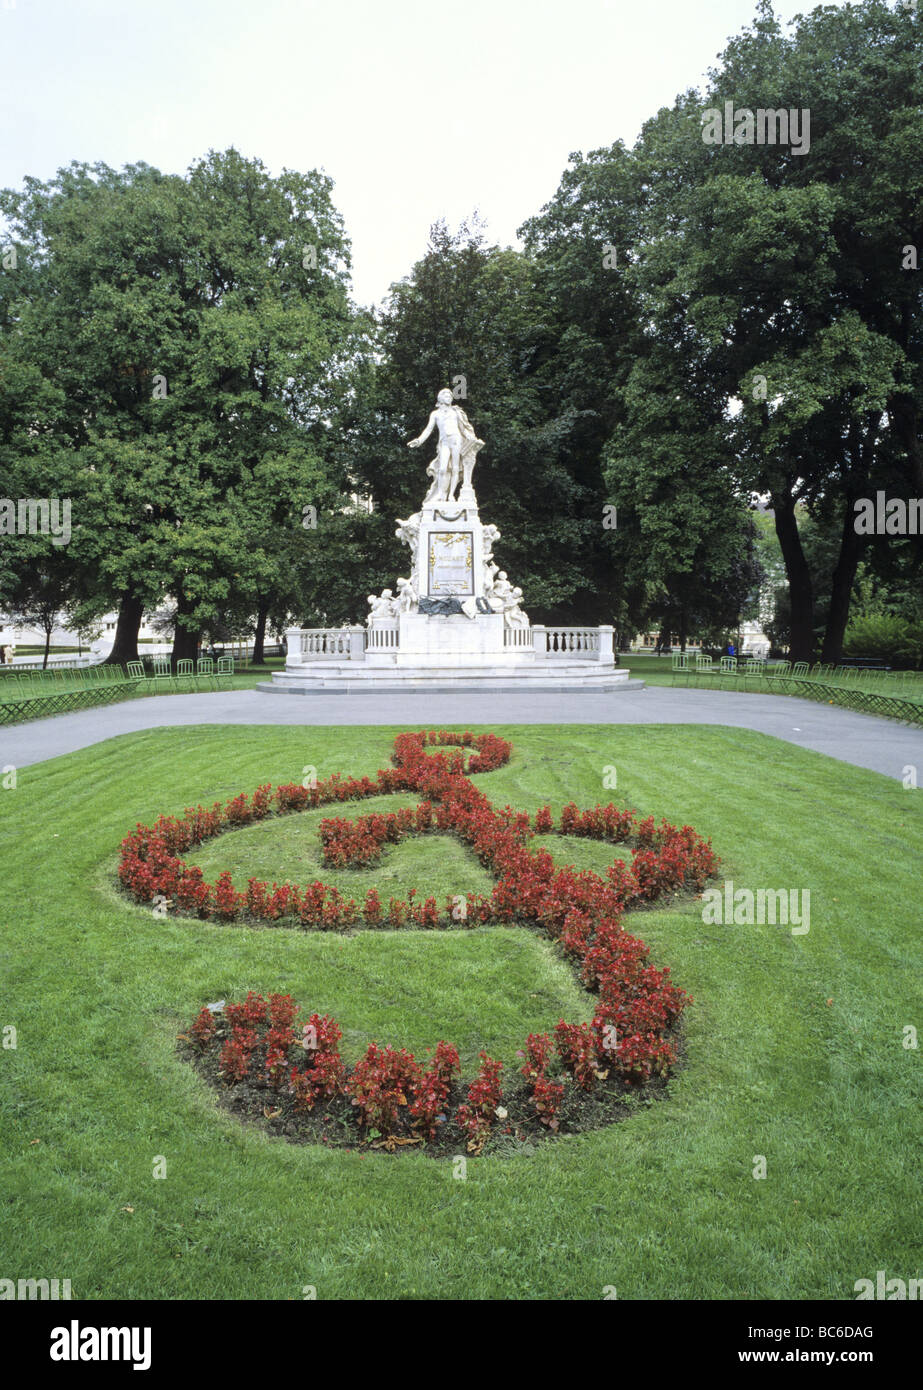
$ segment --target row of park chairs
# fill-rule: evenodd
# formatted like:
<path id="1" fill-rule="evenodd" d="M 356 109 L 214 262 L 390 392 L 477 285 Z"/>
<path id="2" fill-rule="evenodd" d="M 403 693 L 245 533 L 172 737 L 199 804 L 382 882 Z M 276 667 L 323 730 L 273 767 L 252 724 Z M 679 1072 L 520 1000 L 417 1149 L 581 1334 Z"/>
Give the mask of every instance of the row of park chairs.
<path id="1" fill-rule="evenodd" d="M 177 690 L 182 684 L 189 684 L 197 688 L 201 685 L 209 685 L 213 688 L 218 688 L 219 678 L 235 674 L 234 658 L 230 656 L 217 657 L 217 666 L 214 658 L 203 656 L 194 661 L 190 658 L 177 660 L 175 673 L 172 669 L 170 658 L 165 656 L 152 657 L 152 672 L 148 674 L 142 661 L 127 662 L 126 669 L 129 678 L 143 682 L 154 692 L 162 688 Z"/>
<path id="2" fill-rule="evenodd" d="M 694 666 L 690 665 L 693 654 L 674 652 L 672 656 L 672 670 L 707 674 L 756 675 L 771 678 L 775 676 L 791 676 L 795 678 L 807 678 L 810 668 L 807 662 L 792 663 L 784 660 L 770 662 L 763 658 L 741 658 L 726 656 L 719 657 L 717 663 L 713 657 L 699 653 L 694 654 Z"/>
<path id="3" fill-rule="evenodd" d="M 46 669 L 28 667 L 24 669 L 0 668 L 0 691 L 4 697 L 40 697 L 64 689 L 71 690 L 93 687 L 109 686 L 124 683 L 128 678 L 122 666 L 95 664 L 88 667 L 50 667 Z"/>
<path id="4" fill-rule="evenodd" d="M 920 672 L 896 673 L 874 668 L 836 667 L 755 659 L 738 661 L 736 657 L 720 657 L 717 667 L 712 658 L 696 653 L 694 666 L 690 665 L 689 654 L 675 653 L 672 673 L 674 684 L 689 685 L 700 678 L 742 690 L 758 690 L 809 698 L 860 712 L 888 717 L 923 727 L 923 676 Z M 912 681 L 902 679 L 908 673 Z"/>
<path id="5" fill-rule="evenodd" d="M 716 660 L 708 655 L 673 652 L 672 657 L 672 671 L 686 677 L 701 676 L 735 677 L 742 680 L 751 677 L 767 680 L 809 681 L 828 684 L 876 687 L 882 692 L 923 694 L 923 671 L 893 671 L 887 668 L 800 662 L 722 656 Z"/>

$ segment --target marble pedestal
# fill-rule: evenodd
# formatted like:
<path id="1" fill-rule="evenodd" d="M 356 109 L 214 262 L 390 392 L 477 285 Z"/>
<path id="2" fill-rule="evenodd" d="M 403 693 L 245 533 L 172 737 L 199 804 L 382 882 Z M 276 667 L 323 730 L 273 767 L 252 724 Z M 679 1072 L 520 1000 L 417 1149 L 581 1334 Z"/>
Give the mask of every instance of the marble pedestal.
<path id="1" fill-rule="evenodd" d="M 534 661 L 534 650 L 509 646 L 502 614 L 478 614 L 474 619 L 458 614 L 446 616 L 407 612 L 398 615 L 395 644 L 387 645 L 385 639 L 386 625 L 372 621 L 369 625 L 369 645 L 366 651 L 365 664 L 376 667 L 459 669 L 494 664 L 508 665 Z M 528 629 L 523 629 L 524 639 L 528 636 Z"/>

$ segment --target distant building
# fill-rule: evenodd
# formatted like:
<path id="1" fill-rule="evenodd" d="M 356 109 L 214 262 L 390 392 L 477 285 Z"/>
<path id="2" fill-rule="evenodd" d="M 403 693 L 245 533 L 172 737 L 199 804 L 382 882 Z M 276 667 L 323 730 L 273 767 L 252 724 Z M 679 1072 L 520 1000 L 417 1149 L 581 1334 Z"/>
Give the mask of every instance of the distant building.
<path id="1" fill-rule="evenodd" d="M 99 659 L 104 658 L 111 649 L 114 641 L 118 614 L 113 612 L 96 620 L 90 630 L 79 633 L 69 626 L 64 615 L 60 615 L 60 622 L 51 633 L 51 648 L 72 648 Z M 8 615 L 0 613 L 0 645 L 12 645 L 16 648 L 34 647 L 44 650 L 46 638 L 44 630 L 36 627 L 14 625 Z M 139 632 L 139 640 L 156 648 L 159 644 L 167 651 L 172 644 L 152 626 L 156 614 L 144 614 Z M 17 649 L 16 657 L 22 659 L 26 654 Z M 35 653 L 29 655 L 29 659 L 35 659 Z"/>
<path id="2" fill-rule="evenodd" d="M 769 655 L 770 645 L 769 639 L 763 631 L 760 622 L 755 620 L 741 623 L 739 628 L 740 642 L 740 656 L 764 657 Z M 632 645 L 639 650 L 654 651 L 660 634 L 656 632 L 638 633 Z M 698 652 L 703 648 L 699 636 L 687 637 L 686 652 Z M 681 644 L 679 635 L 673 634 L 664 645 L 677 651 Z"/>

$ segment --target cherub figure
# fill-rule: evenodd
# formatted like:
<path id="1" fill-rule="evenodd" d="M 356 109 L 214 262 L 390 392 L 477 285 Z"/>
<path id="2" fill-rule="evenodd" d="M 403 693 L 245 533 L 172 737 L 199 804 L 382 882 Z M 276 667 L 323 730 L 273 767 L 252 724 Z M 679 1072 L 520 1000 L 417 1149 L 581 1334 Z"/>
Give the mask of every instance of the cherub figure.
<path id="1" fill-rule="evenodd" d="M 367 621 L 378 618 L 389 618 L 397 616 L 398 608 L 398 600 L 394 598 L 392 591 L 388 589 L 384 589 L 381 595 L 369 595 L 367 599 L 370 610 Z"/>
<path id="2" fill-rule="evenodd" d="M 487 595 L 487 602 L 493 611 L 503 614 L 505 625 L 511 627 L 528 625 L 528 618 L 521 608 L 523 593 L 520 587 L 511 585 L 505 571 L 499 571 L 491 582 Z"/>
<path id="3" fill-rule="evenodd" d="M 418 601 L 418 594 L 412 578 L 397 578 L 397 601 L 400 611 L 405 612 L 414 611 Z"/>
<path id="4" fill-rule="evenodd" d="M 483 548 L 483 558 L 485 565 L 490 563 L 493 559 L 493 545 L 501 538 L 501 534 L 498 528 L 492 524 L 484 525 L 482 532 Z"/>
<path id="5" fill-rule="evenodd" d="M 415 512 L 406 520 L 397 518 L 397 529 L 395 533 L 396 537 L 407 544 L 412 548 L 416 546 L 421 520 L 421 512 Z"/>

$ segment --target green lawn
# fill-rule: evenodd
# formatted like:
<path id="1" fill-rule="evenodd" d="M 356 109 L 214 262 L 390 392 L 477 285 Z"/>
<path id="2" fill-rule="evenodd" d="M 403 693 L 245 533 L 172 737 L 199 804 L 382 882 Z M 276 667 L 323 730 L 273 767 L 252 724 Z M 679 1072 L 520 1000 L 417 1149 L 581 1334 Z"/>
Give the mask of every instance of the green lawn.
<path id="1" fill-rule="evenodd" d="M 599 1298 L 613 1284 L 620 1298 L 852 1298 L 859 1277 L 920 1277 L 923 1219 L 919 1174 L 920 1051 L 903 1047 L 905 1025 L 920 1027 L 919 889 L 923 852 L 919 792 L 755 733 L 701 727 L 496 727 L 516 748 L 509 766 L 476 779 L 494 800 L 524 809 L 614 799 L 709 834 L 735 886 L 811 888 L 811 932 L 796 938 L 780 927 L 705 926 L 694 900 L 627 919 L 697 1002 L 687 1013 L 686 1060 L 666 1096 L 607 1129 L 546 1142 L 530 1155 L 469 1159 L 466 1180 L 425 1154 L 367 1155 L 291 1145 L 239 1124 L 175 1052 L 175 1036 L 204 1002 L 256 990 L 290 991 L 304 1007 L 336 1013 L 351 1057 L 371 1038 L 420 1049 L 446 1036 L 470 1059 L 484 1045 L 512 1064 L 527 1031 L 586 1014 L 587 999 L 548 943 L 512 927 L 442 933 L 364 932 L 348 937 L 157 918 L 117 897 L 112 880 L 119 840 L 138 820 L 302 776 L 302 768 L 364 774 L 387 764 L 395 729 L 187 728 L 130 735 L 20 772 L 16 790 L 0 790 L 0 851 L 3 869 L 0 1027 L 16 1026 L 18 1047 L 0 1051 L 0 1150 L 3 1174 L 0 1255 L 5 1276 L 71 1278 L 74 1297 L 300 1299 L 307 1284 L 322 1298 Z M 408 885 L 443 894 L 486 885 L 483 871 L 455 841 L 433 835 L 388 849 L 379 867 L 333 874 L 322 869 L 311 815 L 226 834 L 201 849 L 202 866 L 281 880 L 291 874 L 402 894 Z M 613 854 L 600 845 L 557 839 L 559 860 L 600 868 Z M 604 767 L 616 765 L 619 792 L 603 790 Z M 755 1155 L 766 1156 L 768 1178 L 753 1180 Z M 151 1176 L 162 1155 L 167 1177 Z"/>
<path id="2" fill-rule="evenodd" d="M 631 678 L 641 679 L 648 685 L 672 685 L 671 675 L 672 667 L 670 654 L 657 657 L 651 650 L 646 652 L 619 653 L 619 665 L 629 669 Z"/>

